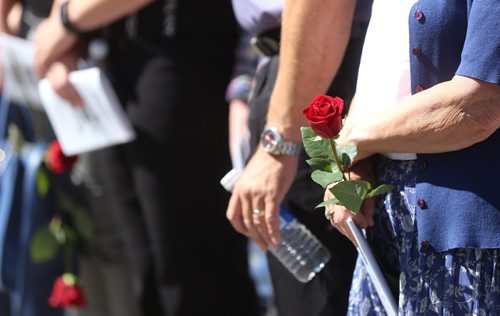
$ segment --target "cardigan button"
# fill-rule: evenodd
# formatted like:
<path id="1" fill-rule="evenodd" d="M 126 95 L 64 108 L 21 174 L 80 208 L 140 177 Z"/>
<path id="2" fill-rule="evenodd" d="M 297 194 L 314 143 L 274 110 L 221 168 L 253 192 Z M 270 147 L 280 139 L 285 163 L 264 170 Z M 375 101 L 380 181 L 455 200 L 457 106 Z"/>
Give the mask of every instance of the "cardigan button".
<path id="1" fill-rule="evenodd" d="M 418 84 L 415 88 L 415 93 L 418 93 L 423 91 L 424 90 L 425 90 L 423 86 L 419 85 Z"/>
<path id="2" fill-rule="evenodd" d="M 423 12 L 424 11 L 418 10 L 417 9 L 415 13 L 415 17 L 418 21 L 423 22 L 424 22 L 425 16 Z"/>
<path id="3" fill-rule="evenodd" d="M 430 242 L 427 240 L 423 240 L 421 243 L 421 248 L 425 250 L 429 249 L 430 247 Z"/>
<path id="4" fill-rule="evenodd" d="M 427 204 L 425 200 L 423 199 L 418 199 L 417 202 L 417 206 L 418 204 L 419 208 L 423 209 L 427 209 Z"/>
<path id="5" fill-rule="evenodd" d="M 421 49 L 416 47 L 417 48 L 413 48 L 412 50 L 412 54 L 417 58 L 419 58 L 421 54 Z"/>

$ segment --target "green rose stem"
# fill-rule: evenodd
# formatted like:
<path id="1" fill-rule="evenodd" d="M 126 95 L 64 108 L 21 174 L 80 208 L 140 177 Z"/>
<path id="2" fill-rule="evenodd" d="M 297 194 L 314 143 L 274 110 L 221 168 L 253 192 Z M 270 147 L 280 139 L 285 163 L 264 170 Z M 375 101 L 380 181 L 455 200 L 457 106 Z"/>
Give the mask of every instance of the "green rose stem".
<path id="1" fill-rule="evenodd" d="M 340 171 L 341 173 L 342 171 L 342 176 L 344 181 L 347 180 L 344 174 L 344 169 L 340 163 L 338 157 L 336 149 L 336 146 L 333 138 L 329 138 L 329 142 L 332 149 L 334 159 Z"/>
<path id="2" fill-rule="evenodd" d="M 73 259 L 74 261 L 73 254 L 74 254 L 73 249 L 73 245 L 69 245 L 68 243 L 68 241 L 64 247 L 64 255 L 65 271 L 66 273 L 70 273 L 73 274 L 74 272 L 74 268 Z"/>

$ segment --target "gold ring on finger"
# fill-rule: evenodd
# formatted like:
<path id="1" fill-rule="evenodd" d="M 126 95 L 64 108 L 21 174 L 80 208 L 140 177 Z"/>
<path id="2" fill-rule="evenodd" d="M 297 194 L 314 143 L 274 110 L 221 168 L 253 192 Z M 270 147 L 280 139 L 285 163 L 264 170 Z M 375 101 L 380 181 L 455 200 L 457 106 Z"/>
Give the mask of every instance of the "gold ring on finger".
<path id="1" fill-rule="evenodd" d="M 253 215 L 257 217 L 260 217 L 264 215 L 264 211 L 260 209 L 256 208 L 254 208 L 253 211 Z"/>

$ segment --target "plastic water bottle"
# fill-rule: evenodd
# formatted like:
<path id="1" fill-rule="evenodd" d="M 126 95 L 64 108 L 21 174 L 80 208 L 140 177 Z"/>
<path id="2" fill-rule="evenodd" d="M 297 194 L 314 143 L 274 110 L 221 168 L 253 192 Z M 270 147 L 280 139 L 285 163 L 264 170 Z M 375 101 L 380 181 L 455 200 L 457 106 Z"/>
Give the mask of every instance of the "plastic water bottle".
<path id="1" fill-rule="evenodd" d="M 281 240 L 280 245 L 276 248 L 271 247 L 269 250 L 281 264 L 283 264 L 292 275 L 299 281 L 305 283 L 311 280 L 323 269 L 327 262 L 331 259 L 331 255 L 328 249 L 311 233 L 307 227 L 297 220 L 294 216 L 284 205 L 280 205 L 280 228 Z M 231 192 L 240 174 L 237 170 L 232 169 L 220 182 L 227 190 Z"/>
<path id="2" fill-rule="evenodd" d="M 293 215 L 284 205 L 280 205 L 280 228 L 281 240 L 280 244 L 276 249 L 270 248 L 270 251 L 276 258 L 280 262 L 300 281 L 305 283 L 313 279 L 315 275 L 321 271 L 331 257 L 329 250 L 311 233 L 308 228 L 296 219 Z"/>

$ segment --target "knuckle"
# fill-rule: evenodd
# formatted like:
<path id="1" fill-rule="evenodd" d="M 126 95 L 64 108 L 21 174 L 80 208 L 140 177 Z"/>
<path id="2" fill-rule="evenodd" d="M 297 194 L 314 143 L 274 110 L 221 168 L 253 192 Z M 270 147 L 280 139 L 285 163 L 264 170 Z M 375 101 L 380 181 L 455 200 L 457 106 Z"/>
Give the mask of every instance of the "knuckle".
<path id="1" fill-rule="evenodd" d="M 277 222 L 275 217 L 271 214 L 266 214 L 265 216 L 265 220 L 267 224 L 271 226 L 275 224 Z"/>

